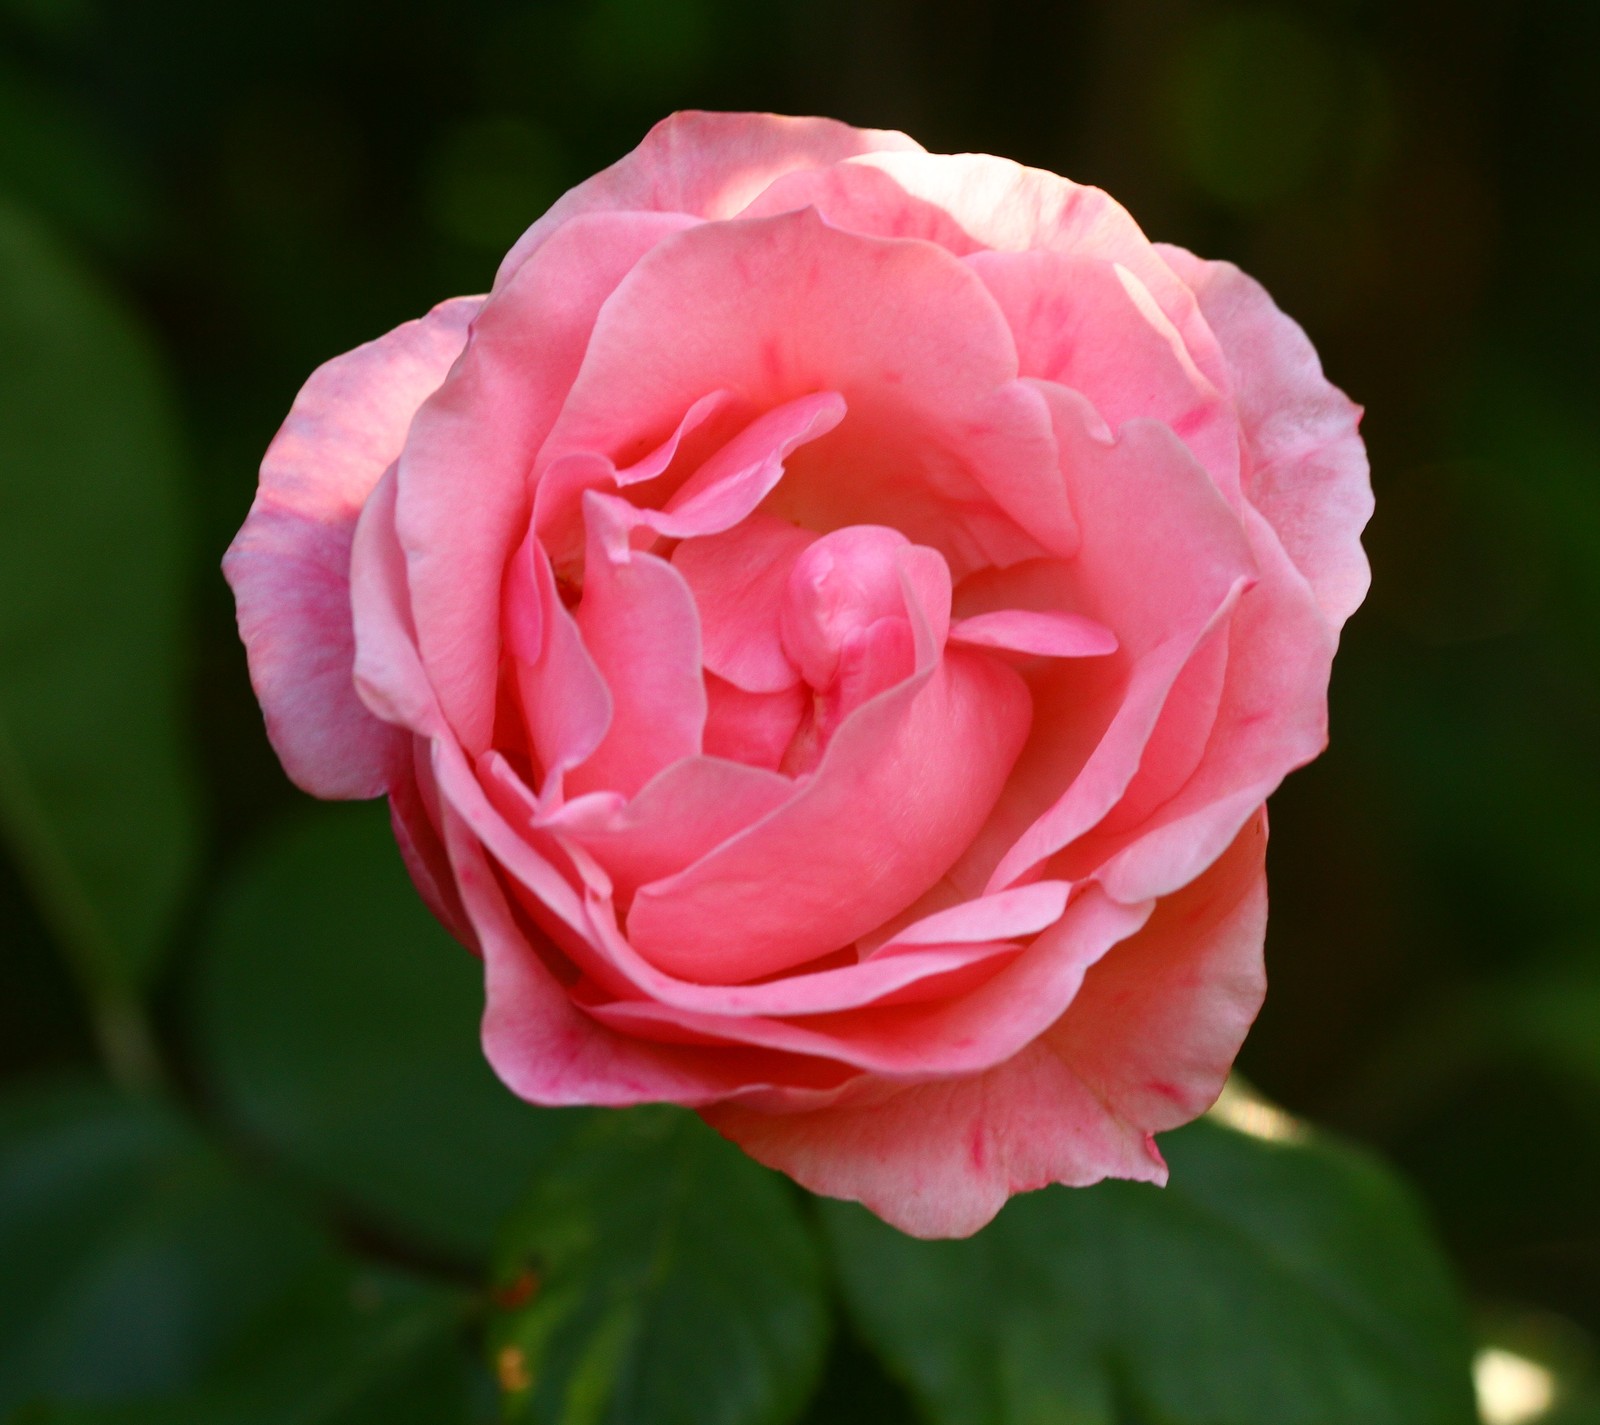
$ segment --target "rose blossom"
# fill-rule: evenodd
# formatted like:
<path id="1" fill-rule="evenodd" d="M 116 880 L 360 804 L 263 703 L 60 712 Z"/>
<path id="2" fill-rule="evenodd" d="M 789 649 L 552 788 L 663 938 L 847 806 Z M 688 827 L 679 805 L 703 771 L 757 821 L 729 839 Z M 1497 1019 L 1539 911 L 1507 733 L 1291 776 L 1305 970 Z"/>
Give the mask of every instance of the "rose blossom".
<path id="1" fill-rule="evenodd" d="M 930 155 L 903 135 L 765 115 L 676 114 L 613 167 L 568 193 L 513 246 L 488 297 L 456 299 L 313 373 L 265 457 L 258 496 L 225 561 L 269 734 L 292 779 L 323 798 L 389 797 L 399 849 L 432 910 L 485 963 L 485 1053 L 512 1090 L 537 1104 L 688 1104 L 759 1160 L 922 1236 L 968 1234 L 1025 1188 L 1166 1176 L 1151 1134 L 1188 1122 L 1212 1102 L 1263 995 L 1265 797 L 1325 745 L 1327 681 L 1339 630 L 1368 585 L 1359 533 L 1372 508 L 1357 408 L 1327 382 L 1303 332 L 1237 268 L 1152 243 L 1105 193 L 994 157 Z"/>

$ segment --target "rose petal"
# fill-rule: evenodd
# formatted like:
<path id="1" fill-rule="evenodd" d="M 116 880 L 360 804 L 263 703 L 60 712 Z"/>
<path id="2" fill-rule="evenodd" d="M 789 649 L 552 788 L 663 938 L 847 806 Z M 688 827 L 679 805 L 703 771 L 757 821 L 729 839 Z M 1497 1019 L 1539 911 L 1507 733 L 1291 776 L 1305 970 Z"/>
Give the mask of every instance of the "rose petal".
<path id="1" fill-rule="evenodd" d="M 1263 951 L 1267 909 L 1265 868 L 1266 820 L 1264 808 L 1249 820 L 1230 848 L 1200 877 L 1160 902 L 1145 930 L 1114 948 L 1091 969 L 1066 1015 L 1048 1036 L 1053 1050 L 1087 1083 L 1112 1115 L 1150 1131 L 1164 1131 L 1194 1119 L 1214 1102 L 1266 991 Z"/>
<path id="2" fill-rule="evenodd" d="M 1370 582 L 1370 570 L 1358 538 L 1374 509 L 1365 448 L 1357 432 L 1362 410 L 1326 381 L 1314 349 L 1299 326 L 1284 314 L 1260 285 L 1229 263 L 1202 260 L 1179 248 L 1161 246 L 1162 256 L 1192 289 L 1235 374 L 1237 404 L 1252 460 L 1245 493 L 1273 528 L 1293 563 L 1310 581 L 1325 615 L 1336 631 L 1361 602 Z"/>
<path id="3" fill-rule="evenodd" d="M 858 1201 L 899 1230 L 921 1238 L 967 1237 L 991 1220 L 1012 1194 L 1058 1182 L 1081 1187 L 1109 1178 L 1165 1183 L 1166 1167 L 1150 1136 L 1108 1115 L 1082 1081 L 1045 1043 L 1037 1043 L 986 1073 L 901 1088 L 890 1094 L 799 1113 L 759 1112 L 737 1102 L 702 1107 L 704 1120 L 759 1161 L 787 1174 L 815 1193 Z"/>
<path id="4" fill-rule="evenodd" d="M 573 792 L 608 789 L 631 796 L 673 761 L 700 754 L 707 707 L 701 668 L 699 622 L 691 591 L 682 576 L 666 560 L 629 548 L 625 527 L 613 523 L 612 502 L 592 492 L 585 496 L 585 513 L 590 528 L 583 595 L 575 616 L 583 642 L 611 693 L 612 719 L 598 748 L 568 775 Z"/>
<path id="5" fill-rule="evenodd" d="M 985 838 L 985 848 L 1019 831 L 988 880 L 998 890 L 1093 826 L 1114 806 L 1131 782 L 1177 679 L 1191 658 L 1225 627 L 1236 603 L 1256 575 L 1248 540 L 1236 516 L 1203 470 L 1168 428 L 1154 422 L 1127 421 L 1113 443 L 1097 439 L 1074 393 L 1052 386 L 1046 389 L 1059 419 L 1058 431 L 1084 536 L 1074 573 L 1079 586 L 1099 603 L 1093 614 L 1116 632 L 1124 651 L 1080 676 L 1074 670 L 1034 688 L 1044 744 L 1021 759 L 1001 825 Z M 1055 725 L 1052 687 L 1062 688 L 1078 702 L 1061 725 L 1071 734 L 1049 745 Z M 1092 704 L 1082 698 L 1079 678 L 1088 678 L 1110 718 L 1105 723 L 1086 715 Z M 1051 787 L 1067 787 L 1024 831 L 1017 823 Z M 1100 731 L 1090 749 L 1080 744 L 1085 734 L 1095 736 Z"/>
<path id="6" fill-rule="evenodd" d="M 1152 245 L 1126 210 L 1102 190 L 1077 184 L 1055 174 L 984 154 L 939 155 L 882 151 L 850 160 L 889 174 L 911 198 L 942 207 L 980 247 L 1010 252 L 1042 249 L 1122 264 L 1137 277 L 1180 333 L 1197 367 L 1222 395 L 1232 397 L 1229 365 L 1187 285 L 1171 270 L 1163 251 Z"/>
<path id="7" fill-rule="evenodd" d="M 668 214 L 596 214 L 573 220 L 483 306 L 466 349 L 447 380 L 418 410 L 399 462 L 397 525 L 406 554 L 411 603 L 423 659 L 450 724 L 474 756 L 490 744 L 498 684 L 500 591 L 506 562 L 525 534 L 530 500 L 527 476 L 583 357 L 596 314 L 621 279 L 646 251 L 691 220 Z M 709 388 L 701 389 L 679 407 L 675 419 Z"/>
<path id="8" fill-rule="evenodd" d="M 830 1060 L 884 1076 L 919 1079 L 984 1071 L 1012 1057 L 1046 1030 L 1068 1009 L 1089 967 L 1113 945 L 1137 931 L 1149 917 L 1152 905 L 1123 906 L 1093 887 L 1013 961 L 967 994 L 932 1003 L 868 1007 L 809 1018 L 803 1022 L 750 1015 L 731 1018 L 708 1015 L 660 1001 L 616 1001 L 588 1006 L 590 1014 L 611 1027 L 669 1042 L 742 1044 Z"/>
<path id="9" fill-rule="evenodd" d="M 785 172 L 835 163 L 855 155 L 888 148 L 921 151 L 921 147 L 903 133 L 855 128 L 829 119 L 682 111 L 658 123 L 633 151 L 605 170 L 566 193 L 513 246 L 496 273 L 495 289 L 505 286 L 517 269 L 565 223 L 584 213 L 599 211 L 661 211 L 711 218 L 733 217 Z"/>
<path id="10" fill-rule="evenodd" d="M 779 769 L 811 706 L 811 692 L 799 683 L 772 693 L 751 693 L 708 672 L 705 679 L 708 709 L 704 738 L 705 753 L 774 771 Z"/>
<path id="11" fill-rule="evenodd" d="M 606 870 L 619 897 L 629 897 L 640 885 L 675 874 L 782 805 L 795 792 L 794 782 L 776 773 L 713 757 L 692 756 L 673 763 L 649 781 L 631 800 L 608 815 L 575 825 L 556 824 L 561 836 L 586 848 Z"/>
<path id="12" fill-rule="evenodd" d="M 459 355 L 481 299 L 457 299 L 319 368 L 304 385 L 264 460 L 256 500 L 222 563 L 238 604 L 239 625 L 270 738 L 290 778 L 311 794 L 329 798 L 364 798 L 384 792 L 393 766 L 404 759 L 404 739 L 377 721 L 359 701 L 351 681 L 354 651 L 349 582 L 350 549 L 357 517 L 378 479 L 399 454 L 413 416 Z"/>
<path id="13" fill-rule="evenodd" d="M 1180 333 L 1135 274 L 1120 263 L 1043 251 L 978 253 L 966 260 L 1002 307 L 1017 343 L 1021 372 L 1082 391 L 1111 428 L 1138 417 L 1164 421 L 1184 441 L 1224 493 L 1235 498 L 1239 487 L 1239 430 L 1232 406 L 1196 365 Z"/>
<path id="14" fill-rule="evenodd" d="M 996 519 L 1010 523 L 1012 557 L 1070 543 L 1072 524 L 1048 410 L 1035 391 L 1016 381 L 1011 335 L 982 283 L 955 258 L 925 243 L 857 237 L 826 227 L 814 212 L 700 226 L 665 240 L 634 268 L 598 317 L 586 359 L 543 458 L 554 460 L 578 450 L 605 452 L 665 425 L 706 390 L 725 390 L 763 410 L 823 389 L 842 393 L 851 413 L 836 431 L 796 452 L 767 510 L 819 531 L 854 524 L 888 524 L 941 551 L 961 570 L 990 560 Z"/>
<path id="15" fill-rule="evenodd" d="M 741 981 L 776 972 L 852 942 L 916 897 L 954 862 L 988 812 L 1026 733 L 1029 700 L 1019 678 L 994 660 L 954 649 L 927 679 L 913 678 L 859 708 L 835 734 L 816 773 L 782 809 L 678 876 L 642 888 L 628 916 L 628 936 L 647 959 L 680 977 L 697 981 Z"/>
<path id="16" fill-rule="evenodd" d="M 949 636 L 953 642 L 1051 657 L 1087 657 L 1102 656 L 1115 652 L 1119 646 L 1116 636 L 1102 624 L 1078 615 L 1062 612 L 1019 610 L 1001 610 L 952 622 Z"/>
<path id="17" fill-rule="evenodd" d="M 817 535 L 759 511 L 737 526 L 719 535 L 684 542 L 673 553 L 672 562 L 690 585 L 702 622 L 704 666 L 733 685 L 752 693 L 770 693 L 797 686 L 801 676 L 783 650 L 778 621 L 794 561 Z"/>

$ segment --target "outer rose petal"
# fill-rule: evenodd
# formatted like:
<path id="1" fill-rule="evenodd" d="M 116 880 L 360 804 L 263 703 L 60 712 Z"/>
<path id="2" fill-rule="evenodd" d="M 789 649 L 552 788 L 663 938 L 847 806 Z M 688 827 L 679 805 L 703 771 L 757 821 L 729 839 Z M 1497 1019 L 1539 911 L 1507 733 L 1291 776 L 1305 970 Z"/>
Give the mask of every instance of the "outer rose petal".
<path id="1" fill-rule="evenodd" d="M 1091 969 L 1071 1008 L 1047 1036 L 1053 1048 L 1093 1089 L 1108 1110 L 1154 1133 L 1187 1123 L 1213 1104 L 1266 992 L 1263 950 L 1267 916 L 1266 811 L 1260 808 L 1221 857 L 1198 879 L 1162 901 L 1143 932 L 1118 946 Z"/>
<path id="2" fill-rule="evenodd" d="M 1163 1183 L 1166 1170 L 1149 1134 L 1190 1121 L 1213 1102 L 1264 992 L 1261 951 L 1265 925 L 1265 814 L 1255 817 L 1220 861 L 1189 887 L 1161 903 L 1143 930 L 1117 945 L 1090 971 L 1071 1006 L 1055 1026 L 1011 1060 L 981 1075 L 922 1085 L 878 1099 L 868 1089 L 847 1095 L 838 1105 L 792 1114 L 761 1114 L 734 1103 L 701 1109 L 703 1118 L 754 1156 L 823 1194 L 859 1200 L 888 1222 L 918 1237 L 969 1236 L 991 1219 L 1011 1194 L 1057 1182 L 1080 1187 L 1110 1176 Z"/>
<path id="3" fill-rule="evenodd" d="M 1263 288 L 1230 263 L 1202 260 L 1179 248 L 1163 246 L 1158 250 L 1192 289 L 1234 372 L 1235 395 L 1253 466 L 1245 493 L 1273 527 L 1293 562 L 1311 584 L 1326 617 L 1337 631 L 1362 601 L 1370 582 L 1370 570 L 1358 537 L 1374 510 L 1365 449 L 1357 430 L 1362 411 L 1324 378 L 1316 352 L 1300 327 L 1278 308 Z"/>
<path id="4" fill-rule="evenodd" d="M 574 222 L 485 303 L 466 350 L 447 381 L 419 409 L 399 462 L 397 526 L 404 549 L 418 644 L 445 715 L 473 756 L 487 749 L 491 736 L 500 652 L 499 609 L 504 566 L 526 532 L 530 468 L 578 369 L 599 308 L 640 256 L 689 220 L 667 214 L 596 214 Z"/>
<path id="5" fill-rule="evenodd" d="M 519 239 L 502 262 L 494 283 L 497 290 L 561 224 L 580 214 L 595 211 L 666 211 L 713 219 L 735 216 L 771 183 L 787 172 L 833 164 L 852 156 L 882 150 L 922 151 L 921 146 L 901 132 L 859 129 L 828 119 L 759 114 L 681 111 L 658 123 L 638 146 L 612 166 L 566 193 Z"/>
<path id="6" fill-rule="evenodd" d="M 260 486 L 249 515 L 222 563 L 237 599 L 239 624 L 270 739 L 291 779 L 308 792 L 326 798 L 366 798 L 383 793 L 396 760 L 404 758 L 404 737 L 384 726 L 363 707 L 351 683 L 354 652 L 349 585 L 350 550 L 357 518 L 371 490 L 400 451 L 413 416 L 459 355 L 481 298 L 446 301 L 432 312 L 323 365 L 307 381 L 263 461 Z"/>

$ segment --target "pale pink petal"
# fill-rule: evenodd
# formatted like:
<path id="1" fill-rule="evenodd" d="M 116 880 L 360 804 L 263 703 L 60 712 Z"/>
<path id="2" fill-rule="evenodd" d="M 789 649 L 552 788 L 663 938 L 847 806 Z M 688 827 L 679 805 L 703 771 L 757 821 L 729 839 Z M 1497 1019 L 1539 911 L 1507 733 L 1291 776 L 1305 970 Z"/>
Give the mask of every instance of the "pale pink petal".
<path id="1" fill-rule="evenodd" d="M 629 548 L 625 529 L 613 525 L 609 497 L 585 495 L 585 511 L 590 530 L 583 595 L 575 616 L 583 642 L 611 693 L 612 719 L 598 748 L 568 775 L 568 786 L 576 792 L 605 789 L 631 796 L 674 760 L 700 754 L 707 707 L 700 658 L 700 631 L 693 596 L 684 578 L 665 559 Z"/>
<path id="2" fill-rule="evenodd" d="M 355 646 L 351 683 L 368 710 L 384 722 L 431 740 L 445 731 L 442 713 L 418 652 L 409 603 L 404 552 L 399 543 L 395 525 L 397 488 L 394 465 L 390 467 L 368 498 L 356 526 L 350 558 L 350 598 Z"/>
<path id="3" fill-rule="evenodd" d="M 1337 636 L 1322 614 L 1310 590 L 1260 516 L 1251 509 L 1246 515 L 1261 572 L 1260 583 L 1243 597 L 1230 634 L 1227 673 L 1211 736 L 1196 772 L 1140 827 L 1101 838 L 1099 831 L 1071 854 L 1084 865 L 1096 864 L 1096 877 L 1116 896 L 1135 899 L 1166 894 L 1190 882 L 1232 842 L 1244 824 L 1288 772 L 1316 757 L 1327 743 L 1327 691 Z"/>
<path id="4" fill-rule="evenodd" d="M 1358 538 L 1373 510 L 1366 452 L 1357 430 L 1362 410 L 1326 381 L 1314 349 L 1299 326 L 1282 312 L 1260 285 L 1227 262 L 1200 260 L 1182 249 L 1162 246 L 1161 254 L 1193 290 L 1234 374 L 1235 396 L 1251 459 L 1246 495 L 1267 519 L 1295 565 L 1311 583 L 1323 611 L 1336 630 L 1362 601 L 1370 581 L 1370 570 Z"/>
<path id="5" fill-rule="evenodd" d="M 763 414 L 699 468 L 668 502 L 663 523 L 650 526 L 667 537 L 680 539 L 722 533 L 745 519 L 777 484 L 782 475 L 784 461 L 796 448 L 833 430 L 845 416 L 845 403 L 838 393 L 824 391 L 805 396 Z"/>
<path id="6" fill-rule="evenodd" d="M 403 757 L 403 737 L 381 725 L 362 705 L 350 681 L 354 657 L 349 585 L 350 551 L 356 520 L 371 490 L 399 453 L 415 412 L 439 385 L 461 350 L 481 298 L 445 302 L 427 315 L 320 367 L 302 388 L 262 464 L 260 485 L 249 515 L 222 562 L 237 601 L 239 625 L 270 738 L 290 778 L 307 791 L 325 798 L 368 798 L 384 791 L 392 764 Z"/>
<path id="7" fill-rule="evenodd" d="M 1049 413 L 1036 392 L 1015 381 L 1015 351 L 1005 322 L 981 281 L 957 259 L 930 244 L 859 237 L 829 228 L 813 212 L 706 225 L 667 238 L 636 266 L 601 312 L 581 371 L 542 459 L 553 461 L 578 450 L 607 453 L 666 427 L 707 390 L 726 390 L 756 408 L 768 409 L 820 390 L 840 392 L 850 412 L 836 430 L 796 451 L 766 509 L 818 531 L 856 524 L 888 524 L 943 552 L 964 570 L 989 561 L 996 549 L 1020 558 L 1069 539 L 1071 524 Z M 996 520 L 1010 526 L 1009 540 L 996 532 Z"/>
<path id="8" fill-rule="evenodd" d="M 862 156 L 849 162 L 874 168 L 891 176 L 911 198 L 941 207 L 979 247 L 1011 252 L 1042 249 L 1122 264 L 1138 278 L 1179 331 L 1195 363 L 1213 385 L 1227 397 L 1232 391 L 1228 366 L 1185 281 L 1179 278 L 1125 209 L 1102 190 L 1077 184 L 1050 172 L 1026 167 L 1006 159 L 982 154 L 936 155 L 885 151 Z"/>
<path id="9" fill-rule="evenodd" d="M 1055 778 L 1069 770 L 1050 746 L 1022 758 L 1013 781 L 1017 800 L 1006 811 L 1005 835 L 1016 826 L 1016 817 L 1056 787 L 1066 787 L 1015 840 L 991 875 L 990 889 L 1001 888 L 1093 826 L 1112 808 L 1131 782 L 1179 674 L 1199 649 L 1226 625 L 1239 598 L 1256 576 L 1249 542 L 1237 516 L 1193 457 L 1168 428 L 1155 422 L 1127 421 L 1113 443 L 1097 438 L 1072 392 L 1048 387 L 1084 540 L 1073 572 L 1094 617 L 1115 631 L 1123 649 L 1086 674 L 1112 719 L 1099 730 L 1085 713 L 1091 701 L 1063 711 L 1062 743 L 1085 757 L 1068 782 L 1032 776 L 1035 759 Z M 1035 725 L 1047 739 L 1058 725 L 1041 710 Z M 1059 686 L 1074 693 L 1077 675 L 1068 673 Z M 1086 731 L 1097 740 L 1083 747 Z"/>
<path id="10" fill-rule="evenodd" d="M 1263 950 L 1267 910 L 1265 867 L 1266 821 L 1264 809 L 1251 818 L 1230 848 L 1200 877 L 1162 900 L 1143 931 L 1117 946 L 1091 969 L 1071 1007 L 1047 1037 L 1052 1047 L 1114 1116 L 1152 1132 L 1174 1128 L 1198 1116 L 1214 1102 L 1266 991 Z"/>
<path id="11" fill-rule="evenodd" d="M 791 171 L 833 164 L 855 155 L 885 149 L 920 151 L 920 146 L 903 133 L 855 128 L 832 120 L 763 114 L 682 111 L 658 123 L 635 149 L 604 171 L 566 193 L 511 247 L 496 277 L 497 290 L 564 223 L 581 214 L 599 211 L 664 211 L 720 220 L 737 214 L 773 182 Z"/>
<path id="12" fill-rule="evenodd" d="M 1102 656 L 1115 652 L 1119 646 L 1116 636 L 1102 624 L 1082 616 L 1063 612 L 1012 609 L 982 614 L 952 622 L 949 636 L 953 642 L 1050 657 L 1087 657 Z"/>
<path id="13" fill-rule="evenodd" d="M 859 1201 L 894 1227 L 921 1238 L 965 1237 L 986 1225 L 1013 1194 L 1059 1183 L 1084 1187 L 1109 1177 L 1165 1183 L 1166 1167 L 1150 1136 L 1108 1115 L 1081 1079 L 1042 1041 L 983 1074 L 906 1087 L 889 1094 L 799 1113 L 757 1112 L 737 1102 L 701 1108 L 705 1120 L 763 1164 L 784 1172 L 815 1193 Z"/>
<path id="14" fill-rule="evenodd" d="M 611 459 L 592 451 L 576 451 L 539 467 L 534 493 L 532 527 L 558 570 L 580 572 L 587 535 L 582 513 L 584 494 L 591 490 L 603 492 L 644 484 L 660 477 L 672 465 L 691 438 L 708 427 L 714 428 L 733 416 L 734 399 L 727 392 L 712 392 L 689 406 L 667 439 L 636 461 L 619 470 Z"/>
<path id="15" fill-rule="evenodd" d="M 582 360 L 596 312 L 641 255 L 690 220 L 665 214 L 601 214 L 573 220 L 483 306 L 462 356 L 443 385 L 418 410 L 400 458 L 397 527 L 406 553 L 412 608 L 425 665 L 452 728 L 474 755 L 486 749 L 491 738 L 500 658 L 499 599 L 506 562 L 526 533 L 530 498 L 528 474 Z M 695 392 L 672 414 L 675 422 L 708 388 Z"/>
<path id="16" fill-rule="evenodd" d="M 1028 696 L 1018 676 L 991 658 L 952 650 L 927 681 L 915 677 L 858 709 L 835 734 L 816 773 L 783 808 L 680 875 L 641 889 L 628 916 L 628 937 L 651 962 L 684 978 L 699 981 L 740 981 L 781 970 L 849 944 L 916 898 L 948 869 L 986 816 L 1027 732 Z"/>
<path id="17" fill-rule="evenodd" d="M 778 621 L 793 564 L 803 549 L 817 537 L 810 531 L 759 512 L 726 533 L 679 544 L 671 561 L 691 587 L 702 622 L 704 667 L 723 679 L 751 693 L 775 692 L 798 685 L 801 676 L 783 650 Z"/>
<path id="18" fill-rule="evenodd" d="M 1087 396 L 1104 420 L 1114 428 L 1131 418 L 1162 420 L 1180 436 L 1224 493 L 1236 498 L 1239 487 L 1239 429 L 1232 405 L 1197 367 L 1183 337 L 1137 276 L 1120 263 L 1047 251 L 978 253 L 967 260 L 1003 309 L 1017 343 L 1022 373 L 1071 387 Z"/>
<path id="19" fill-rule="evenodd" d="M 980 249 L 980 244 L 942 207 L 909 194 L 888 172 L 857 161 L 849 160 L 824 167 L 795 170 L 778 178 L 741 211 L 740 217 L 769 216 L 812 208 L 832 226 L 872 236 L 919 239 L 934 243 L 961 257 Z"/>

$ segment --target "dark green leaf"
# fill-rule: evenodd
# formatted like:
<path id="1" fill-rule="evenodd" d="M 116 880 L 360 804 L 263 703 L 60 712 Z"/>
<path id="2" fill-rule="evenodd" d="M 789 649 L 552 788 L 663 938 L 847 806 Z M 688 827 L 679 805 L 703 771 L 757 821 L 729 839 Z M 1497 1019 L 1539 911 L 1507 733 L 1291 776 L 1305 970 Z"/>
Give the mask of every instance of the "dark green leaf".
<path id="1" fill-rule="evenodd" d="M 1315 1137 L 1270 1142 L 1203 1121 L 1162 1140 L 1172 1170 L 1169 1188 L 1113 1183 L 1077 1190 L 1054 1188 L 1018 1198 L 983 1232 L 967 1241 L 921 1242 L 905 1237 L 853 1205 L 826 1203 L 824 1216 L 848 1302 L 862 1332 L 911 1386 L 937 1425 L 1125 1425 L 1465 1425 L 1474 1419 L 1464 1326 L 1451 1285 L 1412 1203 L 1391 1177 L 1365 1157 Z"/>
<path id="2" fill-rule="evenodd" d="M 733 1149 L 683 1110 L 649 1109 L 607 1115 L 592 1123 L 537 1185 L 514 1219 L 504 1242 L 496 1359 L 511 1419 L 563 1425 L 775 1425 L 795 1418 L 818 1374 L 827 1333 L 822 1276 L 814 1245 L 797 1216 L 786 1184 Z"/>
<path id="3" fill-rule="evenodd" d="M 408 882 L 381 806 L 322 807 L 260 849 L 223 890 L 210 931 L 200 997 L 199 1038 L 223 1100 L 245 1127 L 310 1176 L 399 1232 L 416 1234 L 444 1250 L 486 1256 L 500 1217 L 519 1200 L 533 1171 L 578 1122 L 581 1115 L 538 1110 L 517 1100 L 495 1080 L 478 1047 L 482 996 L 480 964 L 437 926 Z"/>
<path id="4" fill-rule="evenodd" d="M 198 1388 L 171 1396 L 112 1405 L 52 1405 L 19 1414 L 14 1425 L 469 1425 L 492 1418 L 492 1391 L 465 1351 L 461 1328 L 468 1304 L 458 1294 L 391 1273 L 329 1264 L 301 1282 Z"/>
<path id="5" fill-rule="evenodd" d="M 155 1105 L 128 1102 L 98 1087 L 68 1086 L 15 1094 L 0 1103 L 0 1415 L 29 1398 L 112 1399 L 184 1388 L 225 1351 L 326 1248 L 325 1240 L 286 1205 L 256 1185 L 242 1181 L 171 1113 Z"/>
<path id="6" fill-rule="evenodd" d="M 58 250 L 37 226 L 9 206 L 0 205 L 0 732 L 0 831 L 10 840 L 51 925 L 91 985 L 124 993 L 156 963 L 195 848 L 194 804 L 178 715 L 183 548 L 174 444 L 167 397 L 152 350 L 130 316 Z"/>

